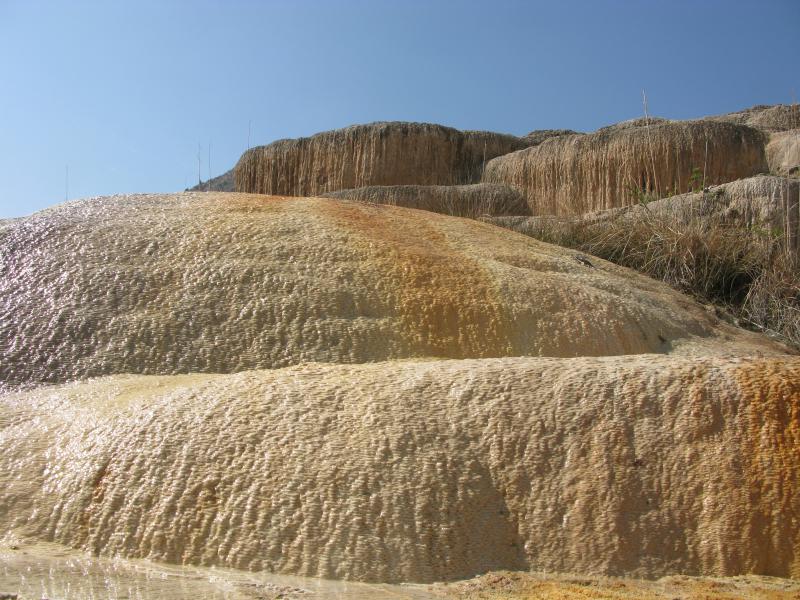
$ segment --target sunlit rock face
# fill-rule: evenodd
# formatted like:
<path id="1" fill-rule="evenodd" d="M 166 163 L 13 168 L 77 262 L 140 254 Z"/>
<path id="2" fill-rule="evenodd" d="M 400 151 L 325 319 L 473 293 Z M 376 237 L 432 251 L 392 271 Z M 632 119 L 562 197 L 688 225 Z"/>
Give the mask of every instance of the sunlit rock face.
<path id="1" fill-rule="evenodd" d="M 533 215 L 576 215 L 637 204 L 644 193 L 660 197 L 685 192 L 697 184 L 691 179 L 701 173 L 704 185 L 718 184 L 766 172 L 768 168 L 765 152 L 766 134 L 751 127 L 708 120 L 677 122 L 638 120 L 620 124 L 585 135 L 566 135 L 549 139 L 536 146 L 500 156 L 488 162 L 481 181 L 502 184 L 519 190 L 525 195 Z"/>
<path id="2" fill-rule="evenodd" d="M 706 119 L 745 125 L 767 132 L 780 132 L 798 128 L 800 124 L 800 108 L 796 103 L 791 105 L 757 105 L 737 112 L 707 117 Z"/>
<path id="3" fill-rule="evenodd" d="M 354 363 L 416 357 L 471 358 L 526 355 L 565 356 L 664 353 L 695 339 L 734 336 L 744 343 L 746 335 L 723 329 L 705 310 L 665 286 L 595 258 L 591 266 L 577 260 L 574 252 L 537 242 L 488 225 L 420 211 L 319 199 L 291 199 L 249 195 L 213 193 L 111 197 L 69 203 L 8 224 L 0 232 L 0 306 L 2 310 L 0 379 L 6 387 L 59 382 L 114 373 L 163 374 L 196 372 L 223 373 L 312 362 Z"/>
<path id="4" fill-rule="evenodd" d="M 798 204 L 800 197 L 800 179 L 769 175 L 759 175 L 709 187 L 704 191 L 690 192 L 655 200 L 643 204 L 585 214 L 580 217 L 585 223 L 598 224 L 623 220 L 633 226 L 645 219 L 656 217 L 667 219 L 669 223 L 696 223 L 700 218 L 706 225 L 732 226 L 744 228 L 759 228 L 768 231 L 783 231 L 788 219 L 791 224 L 800 219 Z M 571 227 L 575 222 L 574 217 L 533 216 L 482 216 L 481 221 L 537 237 L 545 226 L 552 229 L 560 225 Z"/>
<path id="5" fill-rule="evenodd" d="M 340 190 L 371 186 L 420 185 L 460 185 L 478 182 L 487 160 L 535 144 L 535 140 L 486 131 L 461 131 L 435 124 L 400 122 L 377 122 L 324 132 L 305 138 L 279 140 L 268 145 L 250 149 L 242 155 L 234 169 L 235 189 L 240 192 L 297 196 L 310 196 Z"/>
<path id="6" fill-rule="evenodd" d="M 332 200 L 217 193 L 103 197 L 64 205 L 0 225 L 0 379 L 0 538 L 55 542 L 95 554 L 363 581 L 427 581 L 466 577 L 492 569 L 525 569 L 650 576 L 673 573 L 799 575 L 800 361 L 763 337 L 731 328 L 689 298 L 631 271 L 480 222 L 398 207 Z"/>
<path id="7" fill-rule="evenodd" d="M 655 576 L 671 573 L 800 575 L 800 360 L 788 358 L 746 359 L 647 356 L 563 359 L 527 358 L 387 362 L 364 365 L 304 365 L 285 369 L 234 374 L 156 377 L 114 376 L 88 382 L 8 395 L 0 399 L 3 451 L 0 455 L 0 523 L 26 535 L 45 538 L 95 553 L 322 577 L 383 581 L 427 581 L 467 577 L 493 568 Z"/>
<path id="8" fill-rule="evenodd" d="M 769 164 L 770 172 L 783 175 L 790 174 L 796 176 L 800 173 L 800 129 L 795 129 L 789 131 L 774 133 L 770 136 L 770 140 L 766 148 L 767 159 Z"/>

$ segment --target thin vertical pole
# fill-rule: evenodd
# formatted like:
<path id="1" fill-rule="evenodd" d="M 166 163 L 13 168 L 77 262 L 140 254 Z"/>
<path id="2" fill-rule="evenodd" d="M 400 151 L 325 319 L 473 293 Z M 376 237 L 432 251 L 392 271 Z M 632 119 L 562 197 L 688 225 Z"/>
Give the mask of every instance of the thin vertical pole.
<path id="1" fill-rule="evenodd" d="M 704 166 L 703 169 L 703 182 L 702 184 L 703 192 L 705 192 L 706 186 L 706 171 L 707 167 L 708 147 L 708 138 L 706 133 L 705 144 Z"/>

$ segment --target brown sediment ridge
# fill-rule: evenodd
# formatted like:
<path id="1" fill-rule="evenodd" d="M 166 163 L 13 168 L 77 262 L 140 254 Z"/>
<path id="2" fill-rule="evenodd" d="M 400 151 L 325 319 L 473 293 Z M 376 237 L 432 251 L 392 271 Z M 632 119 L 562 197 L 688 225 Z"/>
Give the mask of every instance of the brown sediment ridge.
<path id="1" fill-rule="evenodd" d="M 297 196 L 312 196 L 332 191 L 378 185 L 455 185 L 479 182 L 484 163 L 492 158 L 531 145 L 525 139 L 510 135 L 478 131 L 462 131 L 434 124 L 395 122 L 381 122 L 324 132 L 305 138 L 281 140 L 245 151 L 235 168 L 236 190 L 240 192 Z"/>
<path id="2" fill-rule="evenodd" d="M 309 361 L 349 363 L 420 357 L 469 358 L 515 355 L 556 356 L 604 355 L 672 352 L 704 340 L 733 339 L 742 348 L 772 350 L 757 336 L 723 326 L 700 306 L 660 283 L 598 259 L 594 268 L 578 262 L 572 252 L 481 223 L 403 208 L 323 199 L 298 199 L 222 193 L 106 197 L 65 204 L 7 224 L 0 232 L 0 300 L 4 317 L 0 323 L 0 380 L 5 387 L 60 382 L 113 373 L 165 374 L 195 372 L 228 373 L 251 369 L 282 367 Z"/>
<path id="3" fill-rule="evenodd" d="M 530 214 L 530 210 L 524 197 L 520 192 L 503 185 L 491 184 L 474 184 L 458 186 L 373 186 L 329 192 L 322 195 L 324 197 L 407 207 L 461 217 L 476 218 L 481 216 L 518 215 Z"/>
<path id="4" fill-rule="evenodd" d="M 539 145 L 495 158 L 487 163 L 483 178 L 484 182 L 504 184 L 520 190 L 526 197 L 533 214 L 574 215 L 629 205 L 637 202 L 641 194 L 668 195 L 674 190 L 685 191 L 692 186 L 691 178 L 695 169 L 702 174 L 706 185 L 718 184 L 768 171 L 765 155 L 765 134 L 745 126 L 709 121 L 686 122 L 661 122 L 643 127 L 611 128 L 591 134 L 559 137 L 545 141 Z"/>
<path id="5" fill-rule="evenodd" d="M 739 359 L 643 355 L 599 358 L 507 358 L 452 361 L 406 361 L 357 365 L 310 365 L 234 374 L 160 377 L 120 376 L 0 397 L 0 523 L 24 536 L 47 539 L 97 554 L 365 581 L 428 581 L 461 578 L 497 568 L 653 577 L 672 573 L 718 575 L 749 573 L 800 578 L 800 481 L 800 360 L 792 358 Z"/>

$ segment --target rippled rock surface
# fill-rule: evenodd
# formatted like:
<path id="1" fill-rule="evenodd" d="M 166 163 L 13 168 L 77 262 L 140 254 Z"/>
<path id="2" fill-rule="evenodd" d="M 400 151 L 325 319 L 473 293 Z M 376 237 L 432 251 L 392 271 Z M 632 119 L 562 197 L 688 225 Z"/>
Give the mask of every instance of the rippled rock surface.
<path id="1" fill-rule="evenodd" d="M 561 359 L 524 358 L 391 362 L 362 365 L 310 365 L 229 375 L 152 377 L 119 376 L 3 397 L 0 401 L 3 452 L 0 456 L 0 524 L 93 553 L 320 577 L 383 581 L 427 581 L 462 578 L 494 569 L 506 569 L 656 576 L 672 573 L 729 575 L 750 573 L 800 577 L 800 362 L 796 359 L 704 359 L 649 356 Z"/>
<path id="2" fill-rule="evenodd" d="M 418 357 L 472 358 L 526 355 L 549 356 L 607 355 L 669 352 L 689 341 L 726 337 L 763 346 L 757 337 L 723 327 L 701 307 L 663 285 L 595 258 L 593 266 L 577 261 L 574 253 L 483 224 L 418 211 L 321 199 L 293 199 L 248 195 L 210 193 L 111 197 L 69 203 L 6 224 L 0 231 L 0 379 L 7 388 L 118 373 L 163 374 L 196 372 L 221 373 L 286 366 L 309 361 L 351 363 Z"/>
<path id="3" fill-rule="evenodd" d="M 212 193 L 108 197 L 66 204 L 26 218 L 0 223 L 0 376 L 0 544 L 53 542 L 102 556 L 372 582 L 429 581 L 468 577 L 495 568 L 652 576 L 675 573 L 722 575 L 750 573 L 800 577 L 800 360 L 761 336 L 734 329 L 685 296 L 625 269 L 486 224 L 405 208 L 332 200 Z"/>

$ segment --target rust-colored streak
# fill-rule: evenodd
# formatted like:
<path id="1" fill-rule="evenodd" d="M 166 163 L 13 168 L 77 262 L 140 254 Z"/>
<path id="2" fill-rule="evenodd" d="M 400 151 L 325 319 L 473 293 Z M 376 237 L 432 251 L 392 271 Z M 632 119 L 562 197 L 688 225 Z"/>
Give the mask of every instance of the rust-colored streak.
<path id="1" fill-rule="evenodd" d="M 421 225 L 415 215 L 378 205 L 353 204 L 334 201 L 320 205 L 322 211 L 342 224 L 348 229 L 359 233 L 365 245 L 378 245 L 377 253 L 374 248 L 369 253 L 380 265 L 377 270 L 383 273 L 393 289 L 387 290 L 401 323 L 403 335 L 414 355 L 453 358 L 480 358 L 506 356 L 512 352 L 510 318 L 488 273 L 469 257 L 452 248 L 436 225 L 440 217 L 431 215 L 427 223 Z"/>
<path id="2" fill-rule="evenodd" d="M 800 368 L 796 361 L 764 361 L 748 364 L 738 370 L 737 376 L 747 408 L 746 419 L 747 430 L 745 444 L 751 445 L 743 452 L 748 458 L 747 481 L 750 487 L 752 505 L 759 514 L 754 515 L 753 523 L 760 524 L 754 534 L 762 537 L 762 542 L 769 544 L 764 553 L 765 564 L 760 572 L 774 573 L 778 564 L 791 564 L 789 577 L 800 578 Z"/>

